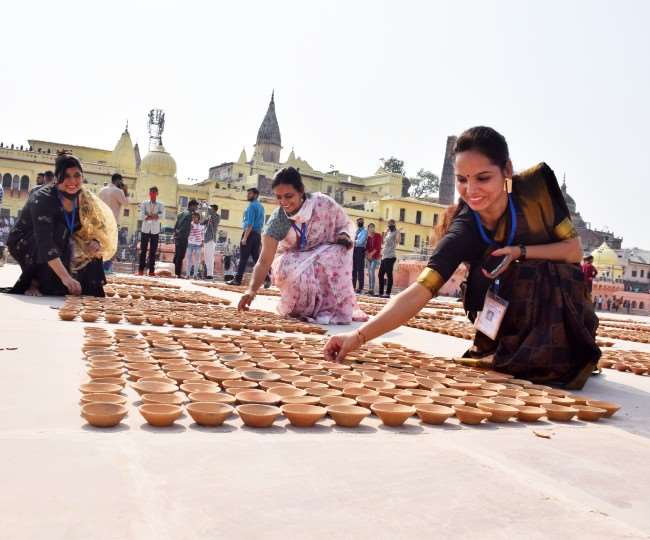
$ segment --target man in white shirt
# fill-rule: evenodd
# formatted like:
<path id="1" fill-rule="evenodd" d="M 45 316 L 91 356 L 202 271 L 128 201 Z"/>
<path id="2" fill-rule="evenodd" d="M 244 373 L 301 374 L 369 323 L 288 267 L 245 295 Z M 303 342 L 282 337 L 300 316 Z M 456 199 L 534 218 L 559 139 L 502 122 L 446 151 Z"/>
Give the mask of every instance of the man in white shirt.
<path id="1" fill-rule="evenodd" d="M 162 203 L 157 201 L 158 189 L 156 186 L 151 186 L 149 193 L 149 199 L 141 203 L 140 208 L 140 219 L 142 222 L 140 246 L 141 251 L 140 255 L 138 275 L 143 275 L 146 261 L 149 270 L 148 275 L 155 276 L 155 263 L 161 225 L 161 221 L 164 215 L 164 207 Z M 149 248 L 149 254 L 148 261 L 146 260 L 147 252 Z"/>
<path id="2" fill-rule="evenodd" d="M 204 259 L 206 267 L 206 279 L 210 280 L 213 279 L 215 250 L 218 228 L 220 221 L 220 217 L 218 213 L 218 205 L 213 204 L 208 207 L 208 216 L 204 223 L 205 227 L 204 244 Z"/>
<path id="3" fill-rule="evenodd" d="M 112 174 L 111 185 L 104 187 L 98 192 L 98 196 L 103 202 L 107 204 L 112 211 L 115 218 L 117 228 L 119 229 L 119 220 L 122 208 L 128 204 L 127 189 L 123 181 L 123 177 L 118 173 Z M 112 266 L 112 260 L 104 261 L 104 271 L 110 274 Z"/>

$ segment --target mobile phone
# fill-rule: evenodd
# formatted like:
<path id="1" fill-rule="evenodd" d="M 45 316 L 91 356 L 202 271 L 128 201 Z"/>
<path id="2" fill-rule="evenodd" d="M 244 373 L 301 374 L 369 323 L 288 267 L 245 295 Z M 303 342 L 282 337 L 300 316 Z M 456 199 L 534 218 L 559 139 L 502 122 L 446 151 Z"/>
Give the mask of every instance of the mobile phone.
<path id="1" fill-rule="evenodd" d="M 482 267 L 488 274 L 493 275 L 497 274 L 506 264 L 510 258 L 506 255 L 502 256 L 491 256 L 483 263 Z"/>

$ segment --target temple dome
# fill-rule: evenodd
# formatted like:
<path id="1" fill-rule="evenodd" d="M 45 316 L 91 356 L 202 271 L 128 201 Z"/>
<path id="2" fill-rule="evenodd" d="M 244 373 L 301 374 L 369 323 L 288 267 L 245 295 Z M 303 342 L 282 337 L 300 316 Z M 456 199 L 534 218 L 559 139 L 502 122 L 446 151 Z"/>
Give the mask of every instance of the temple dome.
<path id="1" fill-rule="evenodd" d="M 618 256 L 614 250 L 604 241 L 599 247 L 594 250 L 591 254 L 594 258 L 594 265 L 597 267 L 608 267 L 621 265 Z"/>
<path id="2" fill-rule="evenodd" d="M 159 145 L 147 154 L 142 161 L 141 166 L 141 171 L 146 174 L 152 174 L 164 176 L 175 176 L 177 168 L 174 158 L 166 151 L 162 145 Z"/>

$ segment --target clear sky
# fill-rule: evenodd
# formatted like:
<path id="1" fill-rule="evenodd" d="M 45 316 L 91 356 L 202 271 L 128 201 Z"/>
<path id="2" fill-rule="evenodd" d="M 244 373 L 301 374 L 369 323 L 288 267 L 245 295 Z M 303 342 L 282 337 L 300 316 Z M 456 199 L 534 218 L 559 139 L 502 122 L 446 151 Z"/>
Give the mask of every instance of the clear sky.
<path id="1" fill-rule="evenodd" d="M 410 175 L 422 167 L 440 174 L 446 137 L 478 123 L 493 126 L 507 136 L 516 170 L 545 160 L 561 179 L 563 174 L 585 220 L 598 227 L 608 227 L 624 237 L 624 245 L 650 248 L 648 229 L 650 169 L 650 31 L 650 2 L 644 0 L 448 1 L 321 1 L 155 2 L 114 0 L 102 2 L 3 1 L 0 19 L 0 140 L 23 145 L 29 137 L 112 149 L 128 119 L 132 136 L 145 154 L 148 144 L 146 121 L 148 110 L 156 106 L 166 111 L 165 146 L 178 162 L 178 179 L 206 177 L 209 166 L 237 159 L 243 145 L 249 153 L 274 88 L 285 157 L 292 148 L 315 168 L 328 171 L 329 166 L 361 176 L 375 172 L 381 156 L 402 158 Z"/>

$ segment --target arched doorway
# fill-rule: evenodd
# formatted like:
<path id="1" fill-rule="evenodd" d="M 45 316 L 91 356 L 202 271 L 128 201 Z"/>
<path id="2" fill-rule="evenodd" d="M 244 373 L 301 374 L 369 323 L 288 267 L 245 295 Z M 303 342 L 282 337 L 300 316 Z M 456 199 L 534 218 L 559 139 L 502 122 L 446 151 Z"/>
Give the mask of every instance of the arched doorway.
<path id="1" fill-rule="evenodd" d="M 4 189 L 11 189 L 12 181 L 12 177 L 9 173 L 5 173 L 3 177 L 2 178 L 2 185 Z"/>
<path id="2" fill-rule="evenodd" d="M 23 191 L 28 192 L 29 190 L 30 179 L 27 175 L 23 175 L 21 178 L 20 183 L 20 189 L 21 193 Z"/>
<path id="3" fill-rule="evenodd" d="M 19 191 L 20 187 L 20 178 L 18 175 L 14 175 L 13 177 L 12 184 L 12 190 L 17 191 Z"/>

